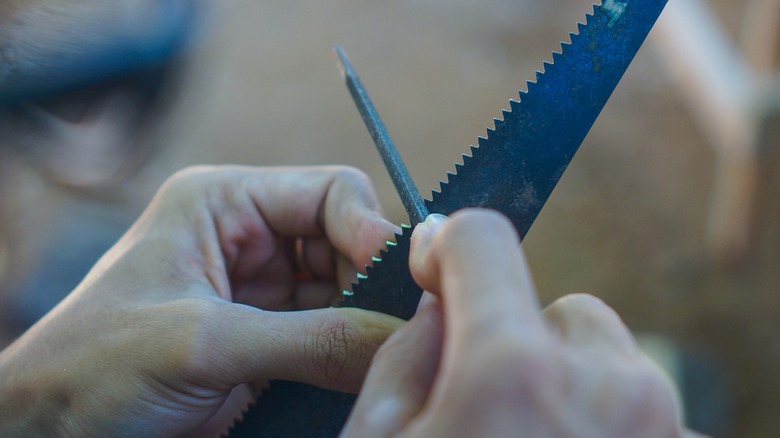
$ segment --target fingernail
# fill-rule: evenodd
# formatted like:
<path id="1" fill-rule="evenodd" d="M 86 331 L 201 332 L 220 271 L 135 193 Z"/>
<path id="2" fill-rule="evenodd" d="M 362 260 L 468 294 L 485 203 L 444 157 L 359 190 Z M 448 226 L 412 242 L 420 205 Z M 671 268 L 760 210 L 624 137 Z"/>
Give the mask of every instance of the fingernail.
<path id="1" fill-rule="evenodd" d="M 434 230 L 439 228 L 445 222 L 450 219 L 446 216 L 441 214 L 435 213 L 431 213 L 421 225 L 428 227 L 433 227 Z"/>
<path id="2" fill-rule="evenodd" d="M 416 228 L 414 232 L 417 240 L 422 239 L 428 241 L 441 227 L 445 222 L 449 220 L 447 216 L 435 213 L 429 215 L 424 222 L 420 223 Z"/>
<path id="3" fill-rule="evenodd" d="M 431 241 L 436 233 L 449 219 L 448 217 L 443 215 L 434 213 L 428 216 L 425 221 L 419 224 L 415 229 L 412 236 L 412 244 L 410 256 L 410 262 L 415 265 L 422 263 L 427 255 Z"/>

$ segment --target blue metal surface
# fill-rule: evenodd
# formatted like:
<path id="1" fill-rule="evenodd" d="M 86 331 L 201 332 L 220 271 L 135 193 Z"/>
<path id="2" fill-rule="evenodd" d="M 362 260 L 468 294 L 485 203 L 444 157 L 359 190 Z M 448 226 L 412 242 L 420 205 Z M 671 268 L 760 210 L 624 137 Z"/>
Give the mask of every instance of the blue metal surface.
<path id="1" fill-rule="evenodd" d="M 483 207 L 499 210 L 511 219 L 521 236 L 526 234 L 665 6 L 668 0 L 604 0 L 571 37 L 571 43 L 563 43 L 562 52 L 553 55 L 553 64 L 545 63 L 544 69 L 520 96 L 520 101 L 511 101 L 511 107 L 479 143 L 448 178 L 427 204 L 430 211 L 445 214 L 467 207 Z M 272 382 L 269 394 L 259 397 L 256 404 L 230 432 L 229 437 L 285 436 L 337 436 L 348 415 L 354 397 L 289 382 L 278 382 L 278 392 Z M 407 266 L 411 229 L 407 227 L 382 256 L 345 296 L 342 305 L 383 312 L 407 319 L 412 317 L 422 292 L 412 279 Z"/>
<path id="2" fill-rule="evenodd" d="M 520 92 L 520 101 L 510 101 L 511 110 L 503 112 L 503 120 L 495 120 L 495 129 L 489 129 L 487 138 L 480 138 L 470 157 L 464 156 L 464 166 L 456 166 L 457 174 L 449 176 L 448 183 L 442 183 L 441 192 L 434 192 L 428 207 L 433 212 L 448 214 L 460 208 L 479 206 L 498 210 L 510 217 L 522 237 L 526 234 L 629 65 L 667 2 L 663 0 L 608 0 L 587 17 L 587 25 L 579 24 L 579 34 L 571 34 L 571 43 L 562 45 L 562 53 L 553 53 L 553 63 L 544 63 L 544 73 L 537 73 L 537 81 L 528 83 L 528 92 Z"/>

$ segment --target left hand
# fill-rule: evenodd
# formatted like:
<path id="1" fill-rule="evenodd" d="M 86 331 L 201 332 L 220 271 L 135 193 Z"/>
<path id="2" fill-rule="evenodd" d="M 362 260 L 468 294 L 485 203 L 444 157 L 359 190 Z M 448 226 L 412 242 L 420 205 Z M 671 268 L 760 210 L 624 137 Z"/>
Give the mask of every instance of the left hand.
<path id="1" fill-rule="evenodd" d="M 165 185 L 133 228 L 104 256 L 72 294 L 0 355 L 0 436 L 176 436 L 197 430 L 219 434 L 252 394 L 244 383 L 265 379 L 294 380 L 342 391 L 358 391 L 374 351 L 402 321 L 388 316 L 356 309 L 326 309 L 295 312 L 272 312 L 267 310 L 296 310 L 327 306 L 337 290 L 337 258 L 345 256 L 349 266 L 344 275 L 366 264 L 396 228 L 383 219 L 369 180 L 362 174 L 349 168 L 261 169 L 232 167 L 215 169 L 194 169 L 177 174 Z M 306 272 L 296 271 L 295 240 L 303 237 L 306 250 L 296 258 Z"/>

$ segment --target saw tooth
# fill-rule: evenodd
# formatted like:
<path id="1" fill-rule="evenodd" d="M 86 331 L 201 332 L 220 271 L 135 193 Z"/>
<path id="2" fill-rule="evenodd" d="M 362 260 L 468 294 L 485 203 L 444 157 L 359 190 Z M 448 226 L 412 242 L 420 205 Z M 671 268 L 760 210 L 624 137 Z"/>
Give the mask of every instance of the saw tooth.
<path id="1" fill-rule="evenodd" d="M 560 52 L 555 52 L 553 55 L 553 59 L 554 59 L 556 63 L 561 63 L 565 55 L 570 49 L 572 46 L 571 42 L 569 42 L 563 41 L 565 42 L 561 42 L 561 48 Z M 570 34 L 570 38 L 572 35 L 574 34 Z"/>
<path id="2" fill-rule="evenodd" d="M 509 109 L 503 109 L 501 112 L 502 116 L 502 120 L 505 121 L 511 116 L 511 110 Z"/>
<path id="3" fill-rule="evenodd" d="M 556 64 L 564 58 L 565 54 L 587 28 L 596 13 L 601 6 L 594 4 L 590 12 L 586 13 L 584 21 L 580 21 L 576 23 L 577 32 L 568 32 L 568 40 L 562 41 L 560 51 L 552 51 L 551 61 L 543 61 L 541 70 L 535 71 L 535 80 L 526 81 L 526 88 L 518 92 L 519 100 L 509 99 L 509 109 L 502 110 L 499 117 L 494 118 L 492 126 L 487 128 L 485 136 L 478 137 L 478 147 L 472 146 L 468 154 L 463 154 L 463 164 L 474 159 L 479 148 L 489 144 L 491 137 L 495 136 L 497 131 L 503 129 L 512 114 L 521 111 L 523 102 L 533 96 L 540 83 L 544 80 L 545 75 L 551 74 L 556 69 Z M 433 204 L 446 190 L 446 186 L 456 180 L 463 165 L 455 163 L 455 172 L 448 171 L 445 180 L 440 181 L 439 190 L 433 190 L 430 199 Z M 603 0 L 613 2 L 618 0 Z"/>
<path id="4" fill-rule="evenodd" d="M 435 188 L 431 190 L 431 194 L 427 197 L 423 197 L 424 202 L 427 204 L 433 202 L 433 198 L 435 194 L 440 193 L 441 183 L 443 182 L 439 181 L 439 189 Z"/>
<path id="5" fill-rule="evenodd" d="M 451 171 L 448 171 L 446 174 L 446 179 L 444 183 L 443 185 L 442 183 L 442 190 L 446 184 L 449 184 L 452 178 L 457 176 L 457 174 Z"/>
<path id="6" fill-rule="evenodd" d="M 504 120 L 498 117 L 494 117 L 493 120 L 493 129 L 496 130 L 500 130 L 504 123 Z"/>
<path id="7" fill-rule="evenodd" d="M 401 224 L 402 229 L 400 234 L 396 234 L 396 242 L 383 254 L 382 261 L 377 263 L 364 274 L 358 275 L 357 281 L 352 284 L 350 293 L 342 294 L 343 298 L 339 305 L 349 307 L 358 307 L 390 314 L 399 317 L 407 319 L 411 318 L 416 308 L 416 302 L 422 292 L 414 282 L 408 270 L 408 254 L 412 230 L 408 224 Z M 389 290 L 393 291 L 390 296 L 384 296 L 380 293 Z M 388 284 L 398 284 L 401 289 L 392 288 Z"/>
<path id="8" fill-rule="evenodd" d="M 401 223 L 401 233 L 394 233 L 393 240 L 386 240 L 385 244 L 385 248 L 379 249 L 379 256 L 372 256 L 371 263 L 364 266 L 366 274 L 358 273 L 354 281 L 350 283 L 350 289 L 342 290 L 342 301 L 351 297 L 354 296 L 355 287 L 362 282 L 366 281 L 370 276 L 372 272 L 380 266 L 391 250 L 397 246 L 398 239 L 403 238 L 404 234 L 404 230 L 408 229 L 409 225 Z"/>
<path id="9" fill-rule="evenodd" d="M 595 5 L 575 27 L 576 31 L 568 33 L 568 41 L 561 41 L 560 50 L 552 52 L 551 61 L 544 62 L 532 81 L 525 82 L 526 89 L 518 92 L 519 101 L 509 101 L 510 110 L 501 111 L 501 119 L 494 119 L 485 136 L 478 139 L 479 151 L 472 151 L 470 162 L 478 167 L 477 163 L 498 163 L 485 169 L 460 169 L 457 175 L 449 174 L 439 193 L 433 196 L 430 211 L 444 214 L 468 206 L 480 206 L 499 209 L 509 216 L 515 216 L 514 222 L 521 235 L 525 234 L 538 213 L 537 205 L 542 205 L 551 192 L 558 178 L 579 145 L 573 143 L 566 129 L 547 131 L 556 141 L 545 142 L 536 136 L 534 127 L 541 123 L 548 127 L 547 120 L 540 120 L 540 116 L 549 117 L 565 108 L 570 117 L 562 114 L 556 119 L 550 119 L 550 124 L 565 120 L 568 127 L 576 125 L 577 131 L 570 134 L 584 138 L 593 122 L 587 119 L 587 114 L 597 114 L 610 95 L 601 93 L 608 89 L 588 82 L 589 76 L 576 76 L 579 71 L 588 73 L 591 63 L 601 61 L 588 57 L 588 53 L 611 57 L 615 53 L 632 56 L 644 37 L 667 0 L 603 0 L 600 5 Z M 538 156 L 549 156 L 544 153 L 545 147 L 556 151 L 552 155 L 561 157 L 561 163 L 549 172 L 552 177 L 536 181 L 531 199 L 511 198 L 512 194 L 499 187 L 507 182 L 491 176 L 497 167 L 515 173 L 519 167 L 538 169 L 547 162 L 532 163 L 527 159 L 535 150 Z M 613 63 L 610 57 L 609 69 L 594 71 L 595 75 L 610 84 L 609 94 L 627 67 Z M 582 101 L 581 108 L 568 108 L 572 103 L 565 91 L 553 86 L 556 82 L 564 79 L 579 83 L 570 91 Z M 465 187 L 474 185 L 476 179 L 484 192 L 496 191 L 502 196 L 476 196 Z M 522 143 L 516 143 L 511 133 L 516 130 L 525 133 Z M 582 91 L 595 88 L 585 99 Z M 644 19 L 645 14 L 654 16 L 653 21 Z M 481 172 L 486 175 L 481 179 L 473 172 Z M 530 184 L 524 178 L 516 184 Z M 573 149 L 564 152 L 564 147 Z M 605 51 L 608 46 L 613 52 Z"/>
<path id="10" fill-rule="evenodd" d="M 535 88 L 538 84 L 538 82 L 541 78 L 542 77 L 538 74 L 535 80 L 530 80 L 526 82 L 526 93 L 525 91 L 526 96 L 533 93 Z"/>
<path id="11" fill-rule="evenodd" d="M 524 88 L 521 88 L 520 91 L 520 95 L 522 101 L 523 96 L 528 94 L 530 86 L 534 81 L 529 80 L 524 83 Z"/>
<path id="12" fill-rule="evenodd" d="M 389 249 L 390 248 L 386 249 L 380 250 L 379 256 L 376 256 L 372 257 L 372 261 L 374 265 L 380 264 L 385 258 L 388 253 Z M 394 247 L 395 243 L 393 243 Z"/>
<path id="13" fill-rule="evenodd" d="M 617 3 L 613 0 L 604 0 L 600 3 L 596 3 L 592 4 L 590 11 L 585 13 L 585 22 L 590 25 L 595 16 L 598 10 L 602 8 L 607 3 Z M 618 4 L 619 2 L 622 0 L 618 0 Z"/>
<path id="14" fill-rule="evenodd" d="M 526 90 L 521 89 L 521 90 L 518 91 L 519 101 L 522 102 L 526 100 L 528 94 Z"/>
<path id="15" fill-rule="evenodd" d="M 459 162 L 455 162 L 454 165 L 454 171 L 448 172 L 448 177 L 453 177 L 459 174 L 463 168 L 464 164 Z"/>

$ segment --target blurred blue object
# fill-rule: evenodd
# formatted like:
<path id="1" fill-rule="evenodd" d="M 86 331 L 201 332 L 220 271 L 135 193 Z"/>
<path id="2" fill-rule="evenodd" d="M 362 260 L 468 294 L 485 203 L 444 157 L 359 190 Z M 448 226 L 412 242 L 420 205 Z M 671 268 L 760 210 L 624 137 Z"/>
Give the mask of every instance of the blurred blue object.
<path id="1" fill-rule="evenodd" d="M 193 32 L 196 19 L 197 1 L 181 0 L 166 0 L 147 5 L 115 5 L 104 11 L 97 7 L 95 13 L 90 7 L 74 8 L 67 12 L 49 11 L 39 6 L 30 6 L 28 11 L 18 13 L 11 24 L 7 24 L 6 41 L 0 40 L 0 53 L 5 59 L 0 65 L 0 106 L 8 106 L 24 101 L 37 99 L 112 79 L 162 63 L 180 52 Z"/>

